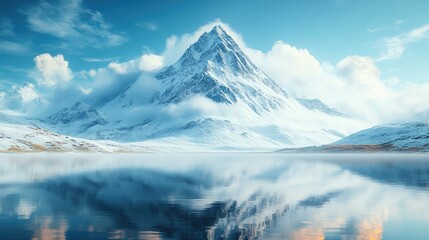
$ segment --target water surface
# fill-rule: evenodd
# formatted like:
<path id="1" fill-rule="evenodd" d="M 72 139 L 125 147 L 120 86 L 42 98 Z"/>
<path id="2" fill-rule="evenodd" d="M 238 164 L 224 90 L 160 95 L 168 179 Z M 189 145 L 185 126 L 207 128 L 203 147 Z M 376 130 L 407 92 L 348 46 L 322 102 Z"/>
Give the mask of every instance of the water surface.
<path id="1" fill-rule="evenodd" d="M 165 155 L 151 154 L 129 155 L 97 154 L 27 154 L 21 155 L 0 155 L 0 239 L 429 239 L 429 159 L 426 155 L 301 155 L 279 154 L 202 154 Z"/>

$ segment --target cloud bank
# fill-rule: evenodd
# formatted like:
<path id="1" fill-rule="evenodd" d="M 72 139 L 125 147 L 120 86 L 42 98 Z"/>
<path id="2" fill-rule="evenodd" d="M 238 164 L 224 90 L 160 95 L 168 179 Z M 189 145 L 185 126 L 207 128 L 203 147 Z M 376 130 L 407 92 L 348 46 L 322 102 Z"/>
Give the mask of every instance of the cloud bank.
<path id="1" fill-rule="evenodd" d="M 245 49 L 251 59 L 269 75 L 273 77 L 287 92 L 309 98 L 318 98 L 333 107 L 350 116 L 373 124 L 402 121 L 427 120 L 417 116 L 417 112 L 429 112 L 429 107 L 423 107 L 429 99 L 428 84 L 407 83 L 398 79 L 381 79 L 379 70 L 373 58 L 366 56 L 347 56 L 336 63 L 321 63 L 306 49 L 300 49 L 280 41 L 274 44 L 271 50 L 266 53 L 252 49 Z"/>

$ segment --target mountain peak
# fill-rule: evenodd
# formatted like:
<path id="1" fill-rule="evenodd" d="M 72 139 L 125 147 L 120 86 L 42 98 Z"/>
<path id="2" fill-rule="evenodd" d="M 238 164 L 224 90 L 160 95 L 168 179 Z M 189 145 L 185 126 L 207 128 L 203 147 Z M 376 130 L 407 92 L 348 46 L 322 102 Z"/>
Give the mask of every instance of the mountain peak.
<path id="1" fill-rule="evenodd" d="M 214 58 L 218 59 L 222 57 L 221 55 L 229 54 L 235 52 L 234 56 L 235 55 L 243 56 L 244 54 L 234 40 L 225 31 L 220 25 L 216 25 L 218 26 L 213 27 L 211 31 L 203 33 L 198 40 L 187 49 L 182 58 L 182 62 L 194 64 L 194 60 L 198 61 L 200 60 L 204 61 L 211 60 Z"/>
<path id="2" fill-rule="evenodd" d="M 220 32 L 218 31 L 224 32 L 224 30 L 221 25 L 217 24 L 219 25 L 215 25 L 212 29 L 211 31 L 215 31 Z"/>
<path id="3" fill-rule="evenodd" d="M 155 97 L 154 101 L 161 103 L 176 103 L 184 100 L 196 95 L 203 95 L 216 102 L 229 104 L 236 103 L 239 98 L 245 102 L 255 111 L 262 112 L 256 109 L 262 109 L 266 110 L 279 107 L 279 99 L 287 95 L 281 87 L 279 86 L 260 69 L 254 65 L 233 39 L 220 25 L 216 25 L 208 32 L 203 33 L 197 41 L 190 46 L 176 63 L 157 74 L 156 78 L 166 83 L 167 89 Z"/>
<path id="4" fill-rule="evenodd" d="M 212 28 L 212 30 L 207 34 L 212 35 L 216 35 L 220 37 L 227 36 L 225 35 L 229 36 L 228 35 L 225 30 L 220 26 L 222 25 L 217 25 Z"/>
<path id="5" fill-rule="evenodd" d="M 235 74 L 248 73 L 256 73 L 260 71 L 243 52 L 234 40 L 220 25 L 216 25 L 209 31 L 202 34 L 197 41 L 190 46 L 179 60 L 175 64 L 163 71 L 157 76 L 160 80 L 179 72 L 192 72 L 197 66 L 200 70 L 209 68 L 214 65 L 220 66 L 224 68 L 230 68 Z"/>

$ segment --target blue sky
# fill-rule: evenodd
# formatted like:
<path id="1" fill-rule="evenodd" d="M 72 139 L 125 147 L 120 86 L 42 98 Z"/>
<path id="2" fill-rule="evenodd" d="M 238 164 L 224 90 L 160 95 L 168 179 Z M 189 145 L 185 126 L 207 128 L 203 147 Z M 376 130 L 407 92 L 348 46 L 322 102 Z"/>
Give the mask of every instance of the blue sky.
<path id="1" fill-rule="evenodd" d="M 383 38 L 398 36 L 429 23 L 429 2 L 422 0 L 335 0 L 317 1 L 303 0 L 271 1 L 227 0 L 211 1 L 206 0 L 196 1 L 176 0 L 154 1 L 131 0 L 127 1 L 112 0 L 98 1 L 75 1 L 80 9 L 67 6 L 66 1 L 44 1 L 56 9 L 57 13 L 50 13 L 51 16 L 43 16 L 43 11 L 52 12 L 43 1 L 20 0 L 22 1 L 1 1 L 0 14 L 0 44 L 0 80 L 13 82 L 28 81 L 26 72 L 34 66 L 33 58 L 41 53 L 63 54 L 74 71 L 86 70 L 91 68 L 100 67 L 113 60 L 124 61 L 148 52 L 160 53 L 164 50 L 166 39 L 173 34 L 179 35 L 191 32 L 206 23 L 218 18 L 227 23 L 243 36 L 248 46 L 264 51 L 269 50 L 275 41 L 279 40 L 300 48 L 306 48 L 321 61 L 336 62 L 348 55 L 361 55 L 370 56 L 376 59 L 381 56 L 384 48 Z M 429 68 L 425 67 L 429 57 L 429 43 L 428 36 L 406 46 L 406 50 L 398 59 L 386 59 L 377 63 L 381 69 L 382 75 L 387 77 L 396 76 L 405 80 L 421 82 L 428 80 Z M 86 23 L 95 30 L 100 30 L 102 24 L 90 19 L 89 11 L 92 15 L 97 13 L 107 27 L 87 38 L 80 36 L 75 37 L 61 36 L 61 32 L 42 25 L 36 28 L 30 21 L 45 20 L 50 17 L 54 20 L 67 21 L 80 21 L 76 24 Z M 74 20 L 61 19 L 66 14 L 77 15 Z M 107 39 L 110 34 L 118 38 L 110 43 Z M 80 31 L 78 27 L 70 30 L 63 26 L 65 32 L 73 30 Z M 38 8 L 42 13 L 38 16 L 34 16 Z"/>

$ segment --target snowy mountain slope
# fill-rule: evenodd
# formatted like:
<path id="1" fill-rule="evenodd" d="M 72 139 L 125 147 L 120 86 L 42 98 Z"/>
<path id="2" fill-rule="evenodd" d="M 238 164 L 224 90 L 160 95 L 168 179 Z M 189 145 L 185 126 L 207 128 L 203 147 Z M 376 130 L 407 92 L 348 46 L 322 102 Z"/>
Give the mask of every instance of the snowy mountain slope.
<path id="1" fill-rule="evenodd" d="M 0 123 L 20 124 L 25 124 L 29 122 L 26 119 L 19 115 L 19 113 L 9 110 L 5 109 L 1 109 L 0 112 Z"/>
<path id="2" fill-rule="evenodd" d="M 340 112 L 335 109 L 328 106 L 322 102 L 318 99 L 310 99 L 300 98 L 296 98 L 298 101 L 300 103 L 305 107 L 311 110 L 316 110 L 330 115 L 343 117 L 347 117 L 348 116 Z"/>
<path id="3" fill-rule="evenodd" d="M 429 123 L 425 122 L 412 122 L 410 123 L 406 123 L 382 125 L 376 126 L 372 128 L 360 131 L 338 141 L 333 143 L 332 145 L 382 145 L 391 146 L 392 149 L 399 150 L 422 150 L 429 151 Z"/>
<path id="4" fill-rule="evenodd" d="M 101 108 L 110 102 L 114 101 L 115 98 L 120 98 L 130 87 L 134 85 L 137 80 L 139 76 L 138 73 L 128 73 L 126 74 L 116 74 L 115 77 L 118 80 L 111 85 L 107 84 L 104 86 L 99 86 L 98 91 L 93 94 L 89 95 L 83 102 L 97 109 Z M 113 72 L 108 74 L 114 74 Z"/>
<path id="5" fill-rule="evenodd" d="M 242 126 L 233 123 L 228 120 L 223 120 L 208 118 L 204 118 L 191 121 L 185 125 L 184 125 L 171 128 L 161 134 L 157 135 L 159 138 L 168 137 L 174 137 L 187 139 L 189 141 L 198 144 L 211 146 L 219 149 L 220 150 L 238 149 L 243 150 L 251 150 L 255 151 L 263 149 L 277 149 L 283 145 L 282 142 L 271 139 Z"/>
<path id="6" fill-rule="evenodd" d="M 90 105 L 80 102 L 76 102 L 73 106 L 69 108 L 65 108 L 43 120 L 44 123 L 50 125 L 52 128 L 57 129 L 63 132 L 74 133 L 84 132 L 93 127 L 101 125 L 106 125 L 108 122 L 103 118 L 99 114 L 96 109 L 92 108 Z"/>
<path id="7" fill-rule="evenodd" d="M 316 147 L 311 147 L 287 149 L 282 150 L 288 152 L 358 152 L 356 151 L 365 152 L 401 151 L 418 152 L 429 152 L 429 123 L 425 122 L 410 122 L 412 123 L 389 124 L 377 126 L 357 132 L 333 143 Z"/>
<path id="8" fill-rule="evenodd" d="M 174 148 L 182 151 L 189 147 L 193 149 L 204 151 L 204 149 L 211 151 L 215 150 L 226 151 L 232 150 L 261 151 L 273 150 L 281 148 L 285 143 L 263 135 L 245 127 L 235 124 L 227 120 L 208 118 L 201 118 L 180 124 L 177 123 L 168 125 L 150 121 L 126 127 L 121 127 L 114 129 L 99 130 L 95 129 L 88 129 L 87 134 L 95 134 L 94 139 L 113 139 L 120 142 L 122 138 L 126 140 L 121 142 L 138 142 L 143 141 L 142 144 L 146 145 L 148 144 L 153 147 L 160 145 L 169 145 L 168 149 L 173 147 L 170 147 L 178 144 L 179 148 Z"/>

